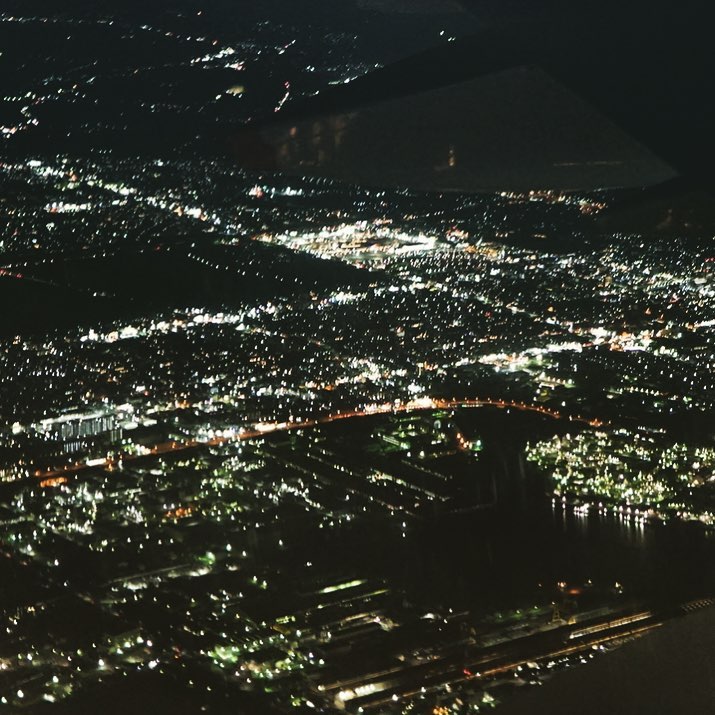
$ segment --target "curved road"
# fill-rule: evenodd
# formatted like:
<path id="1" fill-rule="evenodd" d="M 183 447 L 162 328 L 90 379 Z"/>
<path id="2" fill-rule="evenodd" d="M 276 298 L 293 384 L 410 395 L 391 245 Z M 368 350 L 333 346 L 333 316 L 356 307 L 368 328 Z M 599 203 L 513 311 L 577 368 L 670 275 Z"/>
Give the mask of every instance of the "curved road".
<path id="1" fill-rule="evenodd" d="M 79 472 L 92 467 L 114 468 L 121 461 L 129 461 L 157 455 L 198 448 L 204 446 L 214 446 L 233 441 L 241 441 L 253 439 L 275 432 L 306 429 L 340 420 L 383 414 L 392 414 L 447 409 L 482 407 L 494 407 L 502 409 L 516 409 L 521 411 L 534 412 L 555 419 L 565 419 L 586 424 L 593 427 L 599 427 L 605 424 L 600 420 L 562 414 L 556 410 L 522 402 L 492 399 L 438 398 L 423 398 L 418 400 L 369 406 L 361 410 L 341 411 L 312 419 L 290 422 L 256 424 L 252 429 L 244 430 L 234 435 L 213 438 L 206 441 L 191 440 L 184 442 L 169 441 L 155 445 L 151 450 L 143 454 L 112 457 L 102 461 L 81 462 L 54 470 L 50 469 L 36 471 L 34 476 L 44 479 L 41 486 L 56 486 L 64 481 L 60 478 L 67 474 Z"/>

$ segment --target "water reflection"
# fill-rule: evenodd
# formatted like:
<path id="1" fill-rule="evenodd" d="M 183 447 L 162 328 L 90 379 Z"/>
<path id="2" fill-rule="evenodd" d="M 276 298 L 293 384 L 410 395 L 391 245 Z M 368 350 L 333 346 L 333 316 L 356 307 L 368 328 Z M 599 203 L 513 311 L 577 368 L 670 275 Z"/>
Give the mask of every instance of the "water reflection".
<path id="1" fill-rule="evenodd" d="M 589 582 L 602 589 L 613 589 L 622 584 L 624 597 L 636 601 L 645 600 L 656 605 L 678 603 L 715 592 L 715 541 L 702 529 L 686 524 L 643 523 L 614 513 L 575 513 L 573 509 L 542 496 L 529 498 L 526 509 L 516 507 L 438 517 L 402 530 L 399 526 L 375 525 L 369 546 L 362 537 L 352 534 L 350 548 L 362 568 L 404 590 L 413 602 L 465 609 L 481 614 L 549 601 L 558 582 L 581 586 Z"/>

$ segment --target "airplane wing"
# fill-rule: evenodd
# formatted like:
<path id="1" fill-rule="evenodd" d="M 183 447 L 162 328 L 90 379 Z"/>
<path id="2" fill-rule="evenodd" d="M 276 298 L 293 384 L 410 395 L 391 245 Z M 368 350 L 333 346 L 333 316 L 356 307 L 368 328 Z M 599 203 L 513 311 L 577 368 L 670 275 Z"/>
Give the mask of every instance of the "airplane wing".
<path id="1" fill-rule="evenodd" d="M 693 0 L 675 4 L 662 0 L 624 5 L 608 0 L 598 3 L 563 4 L 547 0 L 537 8 L 508 2 L 498 21 L 485 22 L 484 32 L 450 41 L 313 97 L 286 104 L 275 116 L 251 125 L 231 138 L 233 155 L 245 167 L 337 179 L 354 183 L 432 190 L 469 191 L 538 188 L 583 189 L 652 185 L 681 174 L 708 178 L 713 152 L 714 104 L 710 98 L 715 54 L 710 52 L 706 28 Z M 494 3 L 460 2 L 478 13 L 493 11 Z"/>

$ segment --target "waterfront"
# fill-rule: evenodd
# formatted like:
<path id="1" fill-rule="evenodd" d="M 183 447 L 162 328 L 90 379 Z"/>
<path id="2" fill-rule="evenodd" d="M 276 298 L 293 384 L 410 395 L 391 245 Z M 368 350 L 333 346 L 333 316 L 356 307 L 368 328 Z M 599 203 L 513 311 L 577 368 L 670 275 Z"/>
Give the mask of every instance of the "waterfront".
<path id="1" fill-rule="evenodd" d="M 19 706 L 18 687 L 27 706 L 51 698 L 71 702 L 94 683 L 147 668 L 181 681 L 212 677 L 216 693 L 248 690 L 259 696 L 270 680 L 284 698 L 384 712 L 393 696 L 426 708 L 449 685 L 466 698 L 483 698 L 522 663 L 545 660 L 530 676 L 535 682 L 594 648 L 645 632 L 678 612 L 684 602 L 713 596 L 713 538 L 703 525 L 645 523 L 631 515 L 588 513 L 551 499 L 548 475 L 524 458 L 527 443 L 599 428 L 543 412 L 504 405 L 449 409 L 423 408 L 311 421 L 290 428 L 267 424 L 235 436 L 147 447 L 142 452 L 3 485 L 3 518 L 13 530 L 3 542 L 4 568 L 24 585 L 6 596 L 11 625 L 0 657 L 7 667 L 2 681 L 16 689 L 2 697 Z M 593 636 L 567 648 L 564 643 L 578 627 L 596 628 Z M 472 664 L 482 662 L 491 676 L 472 681 Z"/>
<path id="2" fill-rule="evenodd" d="M 401 525 L 389 520 L 346 528 L 346 545 L 339 550 L 376 575 L 400 580 L 408 593 L 430 595 L 424 598 L 457 608 L 486 613 L 551 601 L 556 583 L 563 582 L 580 587 L 590 582 L 607 591 L 620 583 L 623 598 L 665 605 L 715 593 L 715 533 L 697 523 L 642 521 L 614 511 L 600 514 L 597 508 L 586 514 L 551 497 L 548 476 L 523 459 L 524 439 L 565 431 L 566 427 L 544 418 L 484 409 L 457 412 L 457 422 L 483 436 L 484 448 L 477 458 L 452 466 L 460 479 L 474 481 L 475 495 L 479 489 L 486 507 L 439 514 L 412 522 L 405 536 Z M 352 424 L 346 429 L 354 440 L 357 429 Z M 494 505 L 494 487 L 499 499 Z"/>

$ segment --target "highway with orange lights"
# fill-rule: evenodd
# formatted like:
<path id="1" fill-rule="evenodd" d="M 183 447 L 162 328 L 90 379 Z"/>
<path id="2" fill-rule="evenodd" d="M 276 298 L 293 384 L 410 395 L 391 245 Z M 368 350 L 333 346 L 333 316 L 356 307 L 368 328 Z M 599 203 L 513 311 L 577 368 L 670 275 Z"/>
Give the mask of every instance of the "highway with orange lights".
<path id="1" fill-rule="evenodd" d="M 234 434 L 214 437 L 205 441 L 191 440 L 183 442 L 173 441 L 163 442 L 140 454 L 124 454 L 101 460 L 90 460 L 55 469 L 39 470 L 33 475 L 43 479 L 42 486 L 47 487 L 57 486 L 63 482 L 57 480 L 60 476 L 72 473 L 76 473 L 95 467 L 114 469 L 123 462 L 168 454 L 209 446 L 216 446 L 234 441 L 244 441 L 263 437 L 276 432 L 308 429 L 341 420 L 372 416 L 449 409 L 486 407 L 531 412 L 555 419 L 562 419 L 585 424 L 594 427 L 604 426 L 603 421 L 576 416 L 565 415 L 555 410 L 522 402 L 480 398 L 466 399 L 423 398 L 415 401 L 371 405 L 361 410 L 340 411 L 311 419 L 278 423 L 260 423 Z"/>

